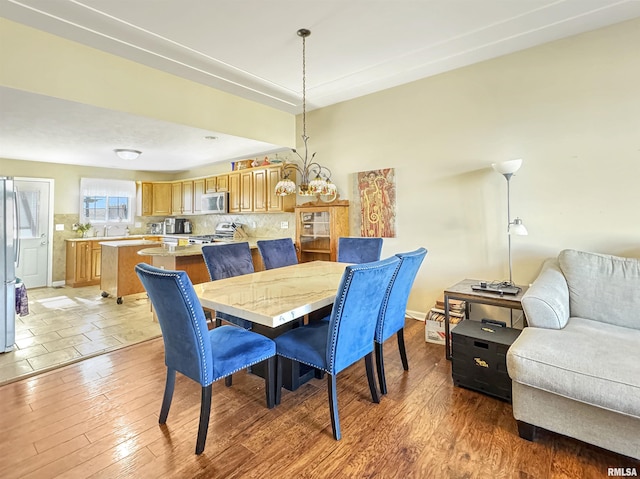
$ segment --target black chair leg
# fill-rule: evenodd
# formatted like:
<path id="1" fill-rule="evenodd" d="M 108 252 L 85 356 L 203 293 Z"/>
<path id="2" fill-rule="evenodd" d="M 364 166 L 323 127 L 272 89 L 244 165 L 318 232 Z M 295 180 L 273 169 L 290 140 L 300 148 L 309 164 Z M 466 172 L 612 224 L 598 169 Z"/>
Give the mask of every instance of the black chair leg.
<path id="1" fill-rule="evenodd" d="M 375 404 L 380 402 L 380 396 L 379 396 L 375 380 L 373 361 L 373 353 L 370 353 L 365 356 L 365 360 L 366 372 L 370 390 L 372 396 L 372 400 Z"/>
<path id="2" fill-rule="evenodd" d="M 270 409 L 275 406 L 275 377 L 275 365 L 276 357 L 272 356 L 266 360 L 265 388 L 266 392 L 266 397 L 267 407 Z"/>
<path id="3" fill-rule="evenodd" d="M 215 320 L 215 327 L 220 327 L 221 325 L 221 319 L 216 317 Z"/>
<path id="4" fill-rule="evenodd" d="M 201 408 L 199 426 L 196 447 L 195 453 L 199 455 L 204 451 L 209 423 L 212 394 L 212 384 L 202 388 L 201 401 Z"/>
<path id="5" fill-rule="evenodd" d="M 407 371 L 409 370 L 408 362 L 405 345 L 404 338 L 404 330 L 402 327 L 397 333 L 397 338 L 399 350 L 404 370 Z"/>
<path id="6" fill-rule="evenodd" d="M 387 394 L 386 380 L 385 377 L 383 355 L 383 343 L 374 342 L 375 354 L 378 379 L 380 387 L 381 394 Z"/>
<path id="7" fill-rule="evenodd" d="M 232 385 L 232 375 L 229 375 L 225 377 L 225 386 L 227 387 L 231 387 Z"/>
<path id="8" fill-rule="evenodd" d="M 275 394 L 275 405 L 279 405 L 281 401 L 281 393 L 283 376 L 282 371 L 282 359 L 280 356 L 276 356 L 276 371 Z"/>
<path id="9" fill-rule="evenodd" d="M 167 419 L 168 414 L 171 404 L 174 390 L 176 375 L 176 370 L 167 368 L 167 372 L 165 389 L 164 394 L 159 420 L 159 424 L 165 424 Z"/>
<path id="10" fill-rule="evenodd" d="M 336 376 L 331 374 L 327 374 L 328 393 L 332 427 L 333 435 L 335 440 L 340 440 L 341 436 L 340 425 L 338 413 L 337 395 L 336 380 Z"/>

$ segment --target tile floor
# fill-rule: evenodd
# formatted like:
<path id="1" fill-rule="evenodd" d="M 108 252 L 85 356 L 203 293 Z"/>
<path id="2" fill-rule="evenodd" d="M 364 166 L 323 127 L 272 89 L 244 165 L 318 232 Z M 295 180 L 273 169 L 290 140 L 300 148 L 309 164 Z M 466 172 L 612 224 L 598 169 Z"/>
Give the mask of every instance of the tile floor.
<path id="1" fill-rule="evenodd" d="M 99 286 L 79 287 L 41 288 L 28 291 L 30 315 L 16 318 L 16 346 L 14 351 L 0 354 L 0 385 L 49 370 L 99 354 L 160 336 L 159 324 L 153 320 L 149 301 L 144 293 L 124 297 L 122 304 L 118 305 L 114 297 L 102 298 Z"/>

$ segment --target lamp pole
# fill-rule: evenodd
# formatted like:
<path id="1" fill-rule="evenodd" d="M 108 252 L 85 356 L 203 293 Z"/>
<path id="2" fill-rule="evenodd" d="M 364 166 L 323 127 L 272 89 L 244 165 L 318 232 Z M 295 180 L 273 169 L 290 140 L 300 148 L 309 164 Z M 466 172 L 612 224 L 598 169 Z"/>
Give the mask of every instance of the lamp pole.
<path id="1" fill-rule="evenodd" d="M 507 228 L 508 242 L 508 254 L 509 276 L 509 282 L 510 286 L 513 286 L 512 273 L 512 267 L 511 244 L 511 234 L 510 230 L 511 226 L 510 205 L 510 179 L 513 174 L 509 173 L 504 175 L 507 181 L 507 212 L 508 224 Z"/>

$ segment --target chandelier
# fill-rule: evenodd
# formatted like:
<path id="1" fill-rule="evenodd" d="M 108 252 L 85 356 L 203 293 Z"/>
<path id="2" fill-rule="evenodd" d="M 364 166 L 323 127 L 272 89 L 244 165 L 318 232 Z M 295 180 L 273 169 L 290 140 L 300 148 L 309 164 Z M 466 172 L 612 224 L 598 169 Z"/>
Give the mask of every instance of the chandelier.
<path id="1" fill-rule="evenodd" d="M 291 149 L 299 158 L 302 164 L 294 163 L 286 163 L 283 168 L 284 172 L 284 178 L 279 181 L 274 189 L 277 195 L 284 196 L 296 193 L 296 184 L 290 177 L 291 170 L 295 170 L 298 174 L 299 182 L 297 189 L 299 195 L 304 196 L 315 196 L 319 195 L 336 197 L 337 193 L 337 187 L 330 181 L 331 171 L 327 168 L 314 161 L 315 151 L 309 158 L 308 145 L 309 138 L 306 133 L 306 38 L 312 33 L 307 29 L 299 29 L 296 34 L 302 38 L 302 107 L 303 131 L 302 138 L 304 146 L 304 155 L 302 155 L 295 149 Z"/>

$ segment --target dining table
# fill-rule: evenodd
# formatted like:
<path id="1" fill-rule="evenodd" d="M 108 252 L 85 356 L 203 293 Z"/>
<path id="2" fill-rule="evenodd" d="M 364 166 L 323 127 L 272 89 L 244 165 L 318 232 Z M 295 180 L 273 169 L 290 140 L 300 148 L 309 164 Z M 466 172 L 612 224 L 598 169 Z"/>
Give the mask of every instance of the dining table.
<path id="1" fill-rule="evenodd" d="M 271 328 L 275 328 L 298 320 L 308 314 L 333 304 L 341 278 L 348 263 L 324 261 L 314 261 L 197 284 L 194 287 L 202 307 L 232 315 Z"/>
<path id="2" fill-rule="evenodd" d="M 193 285 L 203 308 L 225 313 L 250 321 L 254 324 L 253 331 L 272 338 L 298 325 L 302 319 L 315 313 L 329 314 L 344 272 L 349 263 L 342 263 L 326 261 L 313 261 Z M 291 391 L 295 390 L 313 377 L 321 377 L 320 373 L 308 366 L 282 357 L 282 386 Z M 253 365 L 250 372 L 264 377 L 265 372 L 261 365 Z"/>

